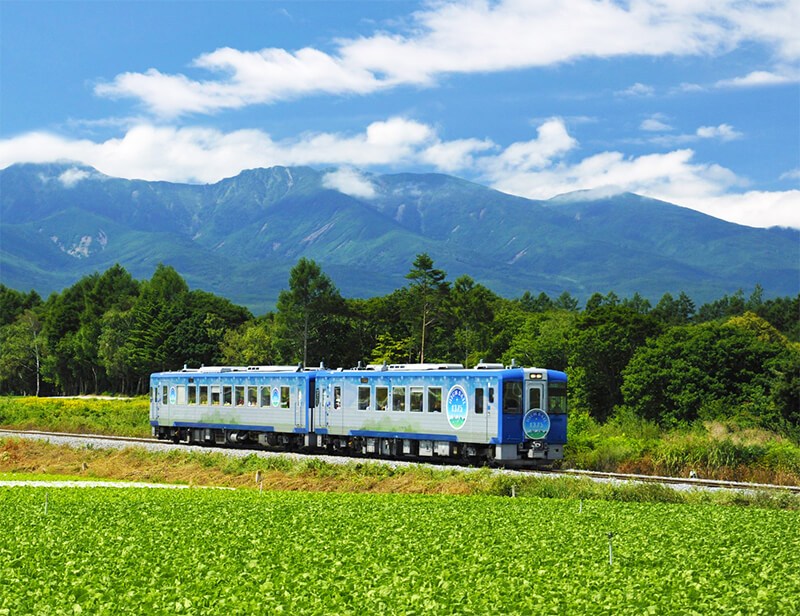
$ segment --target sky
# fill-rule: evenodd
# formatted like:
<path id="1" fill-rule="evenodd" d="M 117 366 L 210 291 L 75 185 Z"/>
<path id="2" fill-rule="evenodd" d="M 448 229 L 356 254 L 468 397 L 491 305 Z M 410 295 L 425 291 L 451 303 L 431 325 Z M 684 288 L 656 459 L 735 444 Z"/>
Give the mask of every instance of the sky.
<path id="1" fill-rule="evenodd" d="M 545 199 L 577 190 L 580 198 L 631 192 L 664 200 L 746 226 L 800 226 L 800 0 L 497 0 L 413 2 L 398 1 L 74 1 L 0 0 L 0 169 L 19 162 L 75 161 L 115 177 L 210 184 L 253 167 L 307 165 L 326 171 L 326 185 L 368 199 L 373 193 L 371 173 L 445 172 L 524 198 Z M 90 176 L 77 167 L 61 179 L 70 187 Z"/>

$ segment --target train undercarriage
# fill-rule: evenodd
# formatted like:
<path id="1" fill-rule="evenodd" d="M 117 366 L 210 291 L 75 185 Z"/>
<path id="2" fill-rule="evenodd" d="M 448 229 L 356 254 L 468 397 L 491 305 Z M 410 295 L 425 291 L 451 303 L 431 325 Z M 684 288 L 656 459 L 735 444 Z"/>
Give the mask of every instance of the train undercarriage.
<path id="1" fill-rule="evenodd" d="M 529 441 L 522 443 L 503 444 L 467 443 L 437 440 L 363 436 L 345 436 L 311 433 L 301 434 L 214 428 L 174 427 L 157 426 L 153 428 L 153 436 L 161 440 L 168 440 L 189 445 L 228 447 L 311 453 L 319 453 L 385 459 L 402 459 L 418 461 L 434 461 L 474 464 L 488 463 L 505 465 L 548 466 L 563 457 L 563 446 L 550 444 L 543 441 Z"/>

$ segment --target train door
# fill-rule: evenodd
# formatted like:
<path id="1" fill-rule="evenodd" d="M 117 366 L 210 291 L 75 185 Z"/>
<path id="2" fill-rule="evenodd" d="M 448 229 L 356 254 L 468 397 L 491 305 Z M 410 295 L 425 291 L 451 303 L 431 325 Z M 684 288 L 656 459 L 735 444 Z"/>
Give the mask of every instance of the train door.
<path id="1" fill-rule="evenodd" d="M 505 379 L 502 383 L 502 439 L 504 443 L 509 443 L 522 442 L 523 437 L 522 426 L 524 398 L 523 383 L 521 380 L 515 380 Z"/>
<path id="2" fill-rule="evenodd" d="M 308 382 L 301 379 L 296 387 L 296 395 L 291 403 L 294 409 L 294 422 L 295 428 L 305 428 L 307 416 L 306 407 L 306 390 Z"/>
<path id="3" fill-rule="evenodd" d="M 325 411 L 325 427 L 329 429 L 333 434 L 341 434 L 344 423 L 343 395 L 344 383 L 344 379 L 326 379 L 325 396 L 326 394 Z"/>

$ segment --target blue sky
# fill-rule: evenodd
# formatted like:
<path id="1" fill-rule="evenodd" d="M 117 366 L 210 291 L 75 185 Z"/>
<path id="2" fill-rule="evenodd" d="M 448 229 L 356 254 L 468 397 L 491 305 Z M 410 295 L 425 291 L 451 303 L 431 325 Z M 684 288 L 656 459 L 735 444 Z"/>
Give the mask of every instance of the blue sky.
<path id="1" fill-rule="evenodd" d="M 451 173 L 513 194 L 540 199 L 579 189 L 598 196 L 630 190 L 750 226 L 800 225 L 800 1 L 517 0 L 461 2 L 345 1 L 154 2 L 4 1 L 0 2 L 0 169 L 17 162 L 77 161 L 113 176 L 184 182 L 214 182 L 248 168 L 301 164 L 329 170 L 328 185 L 367 198 L 371 193 L 369 174 L 410 171 Z M 73 184 L 86 174 L 76 169 L 64 181 Z"/>

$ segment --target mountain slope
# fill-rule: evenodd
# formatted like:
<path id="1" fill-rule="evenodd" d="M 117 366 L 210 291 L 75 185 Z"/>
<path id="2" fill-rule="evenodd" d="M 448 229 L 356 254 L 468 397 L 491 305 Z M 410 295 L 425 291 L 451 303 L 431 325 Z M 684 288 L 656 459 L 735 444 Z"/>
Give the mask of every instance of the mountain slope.
<path id="1" fill-rule="evenodd" d="M 630 295 L 636 291 L 656 301 L 663 293 L 686 291 L 698 303 L 760 283 L 769 295 L 797 294 L 800 271 L 800 232 L 782 229 L 753 229 L 718 220 L 674 205 L 630 194 L 605 199 L 581 200 L 581 195 L 567 195 L 544 202 L 511 196 L 461 179 L 439 174 L 364 175 L 374 193 L 370 198 L 348 195 L 331 188 L 325 173 L 306 167 L 253 169 L 211 185 L 190 185 L 111 178 L 87 167 L 65 163 L 44 165 L 16 165 L 0 171 L 0 281 L 21 291 L 33 288 L 44 294 L 68 286 L 87 273 L 104 270 L 118 261 L 137 277 L 148 278 L 159 261 L 173 265 L 192 285 L 227 297 L 260 313 L 271 307 L 297 259 L 304 256 L 318 261 L 347 296 L 368 296 L 387 293 L 401 286 L 416 254 L 426 251 L 451 279 L 466 273 L 501 294 L 517 297 L 527 290 L 556 296 L 566 289 L 582 299 L 596 291 Z"/>

